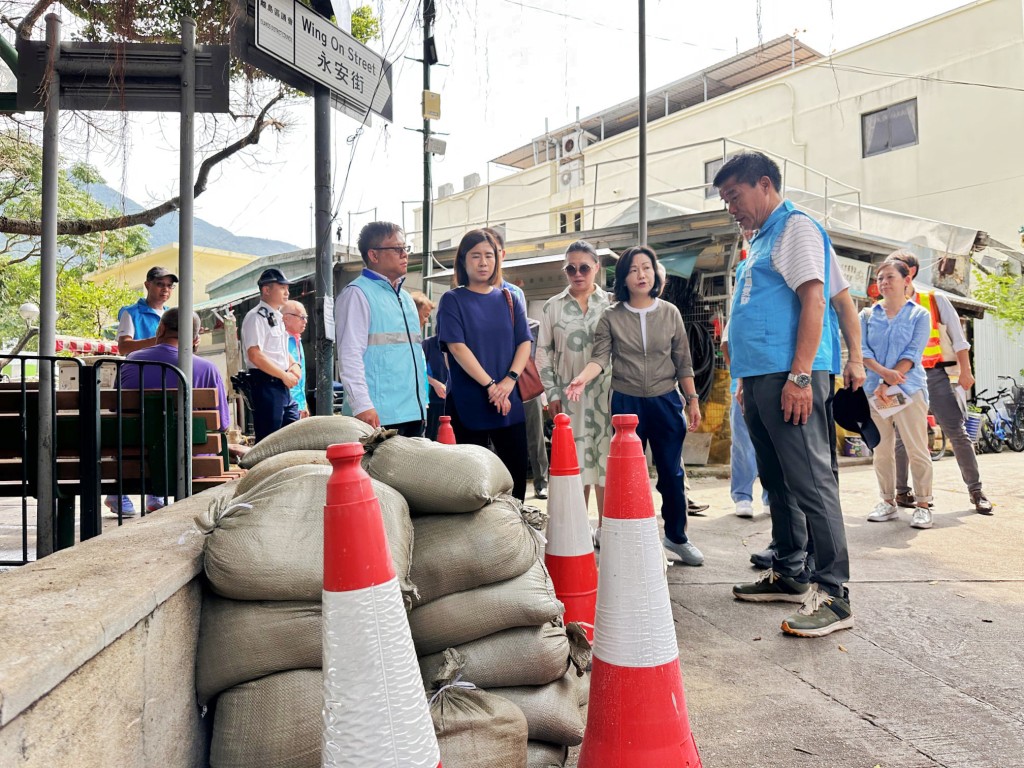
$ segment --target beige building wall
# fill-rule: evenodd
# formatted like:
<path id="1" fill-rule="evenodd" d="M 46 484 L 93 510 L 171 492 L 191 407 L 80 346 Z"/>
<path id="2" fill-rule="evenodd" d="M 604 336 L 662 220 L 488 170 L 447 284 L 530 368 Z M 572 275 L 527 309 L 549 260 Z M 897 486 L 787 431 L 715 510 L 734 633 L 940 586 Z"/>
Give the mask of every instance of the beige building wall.
<path id="1" fill-rule="evenodd" d="M 1024 222 L 1018 195 L 1024 172 L 1024 145 L 1018 137 L 1024 118 L 1024 20 L 1021 0 L 983 0 L 839 53 L 832 58 L 754 84 L 650 123 L 648 196 L 685 208 L 704 211 L 721 207 L 717 197 L 704 197 L 704 163 L 722 156 L 724 139 L 727 154 L 749 145 L 819 172 L 814 173 L 786 164 L 786 185 L 855 202 L 854 188 L 860 188 L 862 203 L 987 231 L 999 241 L 1019 243 L 1018 229 Z M 584 230 L 607 225 L 637 200 L 637 133 L 635 129 L 592 145 L 583 152 L 582 185 L 559 191 L 558 175 L 569 166 L 557 159 L 434 203 L 434 246 L 450 238 L 454 244 L 470 226 L 506 224 L 509 241 L 558 231 L 559 210 L 582 210 Z M 917 100 L 919 144 L 863 158 L 861 115 L 910 99 Z M 669 73 L 649 73 L 653 82 L 668 80 Z"/>

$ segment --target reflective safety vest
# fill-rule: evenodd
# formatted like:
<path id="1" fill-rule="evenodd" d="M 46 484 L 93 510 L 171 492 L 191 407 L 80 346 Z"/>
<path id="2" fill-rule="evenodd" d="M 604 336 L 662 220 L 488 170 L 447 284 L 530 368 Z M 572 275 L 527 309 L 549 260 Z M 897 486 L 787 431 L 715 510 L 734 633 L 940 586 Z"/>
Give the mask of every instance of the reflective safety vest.
<path id="1" fill-rule="evenodd" d="M 916 291 L 916 302 L 930 313 L 931 326 L 928 340 L 924 350 L 921 365 L 927 369 L 932 368 L 943 360 L 940 331 L 940 319 L 937 306 L 932 291 Z"/>

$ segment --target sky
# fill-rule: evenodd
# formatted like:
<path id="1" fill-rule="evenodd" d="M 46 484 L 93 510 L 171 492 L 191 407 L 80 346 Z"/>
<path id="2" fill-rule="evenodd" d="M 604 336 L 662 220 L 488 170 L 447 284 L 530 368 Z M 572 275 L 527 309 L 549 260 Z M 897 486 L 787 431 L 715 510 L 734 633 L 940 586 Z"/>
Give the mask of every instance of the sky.
<path id="1" fill-rule="evenodd" d="M 440 92 L 442 117 L 431 125 L 447 143 L 446 155 L 433 161 L 433 187 L 449 181 L 460 191 L 466 174 L 478 173 L 484 182 L 510 172 L 487 161 L 544 134 L 546 119 L 552 130 L 591 114 L 638 95 L 637 5 L 619 0 L 436 0 L 435 40 L 441 64 L 432 69 L 432 90 Z M 796 32 L 799 39 L 822 54 L 842 50 L 965 4 L 963 0 L 723 0 L 711 4 L 676 0 L 647 0 L 648 85 L 651 90 L 776 37 Z M 413 212 L 422 199 L 422 144 L 420 112 L 422 65 L 406 58 L 421 56 L 420 0 L 377 0 L 383 7 L 382 39 L 370 44 L 393 63 L 394 123 L 374 117 L 372 126 L 361 131 L 356 121 L 332 109 L 332 191 L 342 243 L 354 240 L 360 226 L 375 218 L 393 220 L 413 229 Z M 288 126 L 281 134 L 266 134 L 258 146 L 222 163 L 212 176 L 209 188 L 195 203 L 196 215 L 240 235 L 274 238 L 305 247 L 312 246 L 313 157 L 312 100 L 307 98 L 274 113 Z M 111 185 L 145 206 L 176 194 L 178 171 L 178 116 L 135 115 L 126 118 L 120 135 L 127 152 L 90 152 L 88 156 Z"/>

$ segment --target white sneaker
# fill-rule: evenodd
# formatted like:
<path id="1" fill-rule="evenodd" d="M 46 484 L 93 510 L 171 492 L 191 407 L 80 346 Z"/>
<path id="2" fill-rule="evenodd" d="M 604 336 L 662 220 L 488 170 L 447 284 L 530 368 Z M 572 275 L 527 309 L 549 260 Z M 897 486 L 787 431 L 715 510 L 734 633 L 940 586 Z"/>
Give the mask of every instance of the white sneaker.
<path id="1" fill-rule="evenodd" d="M 752 502 L 748 500 L 741 500 L 736 502 L 735 507 L 735 514 L 741 518 L 754 518 L 754 512 Z"/>
<path id="2" fill-rule="evenodd" d="M 693 544 L 689 542 L 678 543 L 670 541 L 667 536 L 663 538 L 663 547 L 670 552 L 677 555 L 683 564 L 690 566 L 701 566 L 704 562 L 704 555 Z"/>
<path id="3" fill-rule="evenodd" d="M 921 529 L 927 529 L 932 527 L 932 515 L 929 509 L 920 507 L 916 507 L 913 513 L 911 524 L 911 527 Z"/>
<path id="4" fill-rule="evenodd" d="M 898 512 L 896 506 L 881 500 L 867 518 L 868 521 L 875 522 L 883 522 L 898 519 Z"/>
<path id="5" fill-rule="evenodd" d="M 592 531 L 592 535 L 593 541 L 593 545 L 595 549 L 600 549 L 601 539 L 601 529 L 602 528 L 598 527 Z"/>

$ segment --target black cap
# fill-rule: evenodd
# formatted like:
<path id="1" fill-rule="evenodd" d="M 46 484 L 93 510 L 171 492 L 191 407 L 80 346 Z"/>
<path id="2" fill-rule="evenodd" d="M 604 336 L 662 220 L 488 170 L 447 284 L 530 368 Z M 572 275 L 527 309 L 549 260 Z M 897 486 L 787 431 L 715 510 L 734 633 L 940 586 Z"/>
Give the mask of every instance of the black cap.
<path id="1" fill-rule="evenodd" d="M 281 270 L 274 268 L 267 268 L 261 275 L 258 281 L 258 286 L 262 287 L 269 284 L 274 284 L 291 285 L 291 283 L 284 275 Z"/>
<path id="2" fill-rule="evenodd" d="M 173 283 L 178 283 L 179 281 L 177 276 L 165 268 L 160 266 L 155 266 L 148 271 L 146 277 L 147 282 L 166 277 L 170 277 Z"/>
<path id="3" fill-rule="evenodd" d="M 880 434 L 871 417 L 871 410 L 866 394 L 862 388 L 855 390 L 843 388 L 836 393 L 833 400 L 833 414 L 836 424 L 849 431 L 859 433 L 869 448 L 874 449 L 880 443 Z"/>

